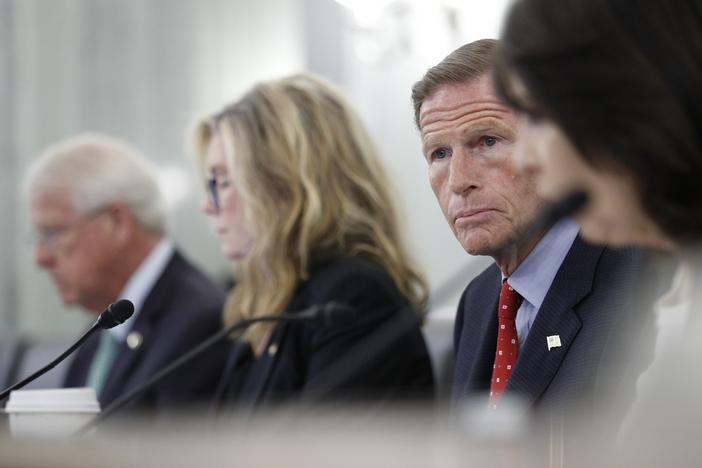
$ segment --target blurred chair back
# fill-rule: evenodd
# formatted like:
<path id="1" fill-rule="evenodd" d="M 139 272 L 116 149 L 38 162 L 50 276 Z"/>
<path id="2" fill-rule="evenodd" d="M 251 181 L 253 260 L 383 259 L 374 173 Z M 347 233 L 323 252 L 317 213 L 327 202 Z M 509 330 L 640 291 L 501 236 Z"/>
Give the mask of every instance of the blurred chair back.
<path id="1" fill-rule="evenodd" d="M 72 343 L 70 339 L 55 337 L 45 337 L 26 341 L 23 350 L 16 365 L 16 372 L 11 383 L 9 385 L 27 376 L 48 364 L 68 348 Z M 72 358 L 74 354 L 33 382 L 24 387 L 25 389 L 38 388 L 60 388 L 62 385 Z"/>
<path id="2" fill-rule="evenodd" d="M 0 337 L 0 389 L 5 389 L 17 381 L 18 368 L 24 352 L 26 348 L 26 340 L 14 335 L 8 335 Z"/>
<path id="3" fill-rule="evenodd" d="M 438 309 L 429 312 L 423 327 L 423 333 L 431 359 L 437 391 L 437 396 L 441 399 L 447 399 L 450 395 L 452 383 L 454 359 L 453 348 L 453 339 L 454 311 Z"/>

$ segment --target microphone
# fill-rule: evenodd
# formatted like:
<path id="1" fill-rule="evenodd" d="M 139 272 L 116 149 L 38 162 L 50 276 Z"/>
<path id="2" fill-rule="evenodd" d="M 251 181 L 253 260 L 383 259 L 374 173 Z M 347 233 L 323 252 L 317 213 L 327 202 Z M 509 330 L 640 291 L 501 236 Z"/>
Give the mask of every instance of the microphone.
<path id="1" fill-rule="evenodd" d="M 99 414 L 88 423 L 77 431 L 75 435 L 82 435 L 98 425 L 144 392 L 210 348 L 236 331 L 243 330 L 256 323 L 263 322 L 308 322 L 314 325 L 325 327 L 341 328 L 355 322 L 357 315 L 356 310 L 348 305 L 336 302 L 320 303 L 297 312 L 278 315 L 272 315 L 243 319 L 217 332 L 157 372 L 150 378 L 112 402 Z"/>
<path id="2" fill-rule="evenodd" d="M 125 299 L 123 299 L 109 305 L 100 315 L 94 325 L 103 329 L 109 329 L 114 327 L 123 323 L 131 317 L 134 311 L 134 307 L 133 303 Z"/>
<path id="3" fill-rule="evenodd" d="M 123 299 L 109 305 L 100 315 L 94 324 L 72 345 L 63 353 L 54 360 L 44 367 L 17 383 L 4 390 L 0 394 L 0 401 L 6 399 L 9 395 L 11 391 L 21 388 L 35 380 L 56 366 L 77 349 L 94 333 L 100 329 L 108 329 L 123 323 L 132 316 L 134 309 L 134 305 L 129 300 Z"/>
<path id="4" fill-rule="evenodd" d="M 567 194 L 558 200 L 547 205 L 543 210 L 532 222 L 521 237 L 523 239 L 527 239 L 538 232 L 547 230 L 557 222 L 566 217 L 574 214 L 584 208 L 588 201 L 588 197 L 587 193 L 581 190 L 576 190 Z"/>
<path id="5" fill-rule="evenodd" d="M 315 325 L 326 328 L 343 328 L 357 323 L 359 318 L 356 309 L 346 304 L 332 301 L 327 303 L 315 305 L 295 314 L 298 317 L 308 320 Z"/>

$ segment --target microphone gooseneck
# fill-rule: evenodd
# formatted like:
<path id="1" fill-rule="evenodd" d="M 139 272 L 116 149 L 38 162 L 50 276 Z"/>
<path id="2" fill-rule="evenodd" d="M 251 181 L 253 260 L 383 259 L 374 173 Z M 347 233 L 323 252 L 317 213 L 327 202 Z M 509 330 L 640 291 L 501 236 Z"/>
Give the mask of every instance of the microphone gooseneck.
<path id="1" fill-rule="evenodd" d="M 567 194 L 558 200 L 546 206 L 543 210 L 534 220 L 529 226 L 522 237 L 525 239 L 539 232 L 546 231 L 557 222 L 564 218 L 575 214 L 585 207 L 589 198 L 586 192 L 580 190 L 576 190 Z"/>
<path id="2" fill-rule="evenodd" d="M 77 431 L 76 435 L 84 434 L 105 420 L 147 390 L 219 342 L 237 331 L 245 329 L 256 323 L 265 322 L 309 322 L 316 325 L 327 327 L 342 327 L 353 323 L 356 317 L 356 311 L 348 305 L 334 302 L 317 304 L 297 312 L 278 315 L 263 316 L 240 320 L 220 330 L 157 372 L 150 378 L 112 402 L 99 414 L 88 423 Z"/>
<path id="3" fill-rule="evenodd" d="M 100 315 L 97 320 L 78 340 L 59 356 L 44 367 L 17 383 L 0 392 L 0 402 L 8 397 L 11 391 L 19 389 L 30 383 L 56 366 L 77 349 L 94 333 L 98 330 L 111 328 L 122 323 L 132 316 L 134 309 L 134 305 L 129 301 L 124 299 L 109 305 Z"/>

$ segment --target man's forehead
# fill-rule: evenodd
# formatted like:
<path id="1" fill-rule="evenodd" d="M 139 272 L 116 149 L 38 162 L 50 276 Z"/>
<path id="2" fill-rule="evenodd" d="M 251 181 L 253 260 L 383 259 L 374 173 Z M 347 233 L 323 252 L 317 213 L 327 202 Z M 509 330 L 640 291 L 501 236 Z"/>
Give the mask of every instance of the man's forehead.
<path id="1" fill-rule="evenodd" d="M 421 117 L 420 123 L 423 134 L 437 128 L 450 127 L 473 123 L 477 124 L 500 123 L 511 126 L 514 115 L 511 111 L 499 103 L 491 101 L 479 101 L 481 102 L 464 103 L 460 103 L 451 107 L 442 107 L 431 110 Z"/>
<path id="2" fill-rule="evenodd" d="M 68 194 L 60 191 L 55 192 L 46 192 L 33 195 L 30 200 L 32 219 L 38 219 L 60 217 L 70 217 L 76 214 L 76 210 L 73 208 L 71 200 Z"/>
<path id="3" fill-rule="evenodd" d="M 475 114 L 477 118 L 480 114 L 487 113 L 496 118 L 508 118 L 513 117 L 514 113 L 495 96 L 489 74 L 478 78 L 461 83 L 450 83 L 439 86 L 422 104 L 420 111 L 420 126 L 423 132 L 426 126 L 439 122 L 449 122 Z"/>

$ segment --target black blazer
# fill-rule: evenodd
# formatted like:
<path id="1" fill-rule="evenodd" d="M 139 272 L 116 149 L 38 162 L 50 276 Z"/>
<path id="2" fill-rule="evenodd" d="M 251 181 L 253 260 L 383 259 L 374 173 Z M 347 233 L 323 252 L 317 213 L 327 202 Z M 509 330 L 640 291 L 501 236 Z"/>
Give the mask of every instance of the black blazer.
<path id="1" fill-rule="evenodd" d="M 330 328 L 301 323 L 282 323 L 276 326 L 264 353 L 257 359 L 247 344 L 234 343 L 228 369 L 222 384 L 220 402 L 235 406 L 257 407 L 266 404 L 291 400 L 311 402 L 345 399 L 397 399 L 433 395 L 433 378 L 429 356 L 420 328 L 420 324 L 415 312 L 387 274 L 374 264 L 359 259 L 345 258 L 327 262 L 316 267 L 308 280 L 300 284 L 285 313 L 293 313 L 314 305 L 334 301 L 346 304 L 356 309 L 360 318 L 354 323 L 340 328 Z"/>
<path id="2" fill-rule="evenodd" d="M 221 313 L 225 296 L 225 292 L 191 264 L 180 253 L 175 252 L 149 294 L 131 330 L 142 334 L 143 340 L 139 347 L 132 349 L 125 343 L 121 345 L 99 399 L 103 407 L 149 378 L 159 370 L 189 350 L 221 328 Z M 142 409 L 159 410 L 178 404 L 199 402 L 204 403 L 210 399 L 215 390 L 226 360 L 228 346 L 224 344 L 210 350 L 151 389 L 132 403 L 131 407 Z M 71 364 L 64 383 L 65 387 L 85 386 L 91 363 L 99 342 L 99 334 L 95 334 L 82 347 Z"/>
<path id="3" fill-rule="evenodd" d="M 624 331 L 626 325 L 647 321 L 651 317 L 632 306 L 641 270 L 645 262 L 645 255 L 637 249 L 613 249 L 587 244 L 578 237 L 565 258 L 539 310 L 524 344 L 520 349 L 517 363 L 504 394 L 520 395 L 532 407 L 551 407 L 556 404 L 571 408 L 594 403 L 603 369 L 618 357 L 606 354 L 605 349 L 616 349 L 615 343 L 633 335 Z M 453 395 L 455 400 L 489 389 L 495 352 L 498 322 L 496 313 L 501 280 L 500 270 L 493 264 L 472 281 L 463 293 L 458 309 L 454 339 L 456 362 Z M 561 346 L 547 350 L 547 336 L 560 335 Z M 633 392 L 635 380 L 633 375 L 628 384 L 627 392 Z"/>

